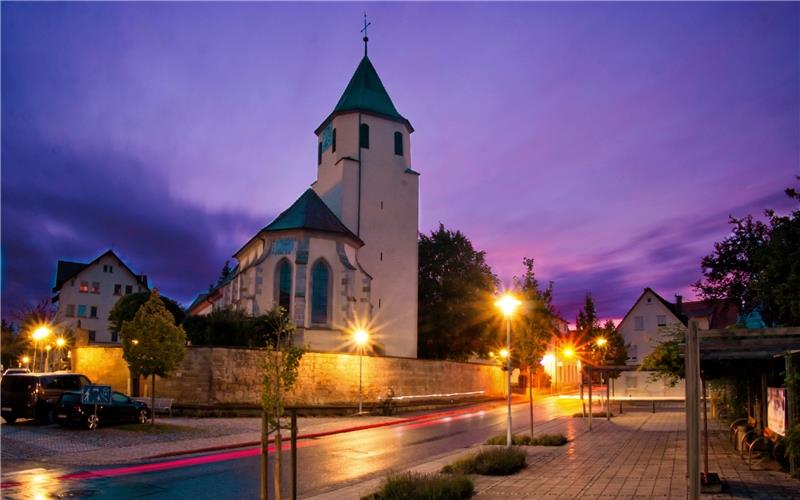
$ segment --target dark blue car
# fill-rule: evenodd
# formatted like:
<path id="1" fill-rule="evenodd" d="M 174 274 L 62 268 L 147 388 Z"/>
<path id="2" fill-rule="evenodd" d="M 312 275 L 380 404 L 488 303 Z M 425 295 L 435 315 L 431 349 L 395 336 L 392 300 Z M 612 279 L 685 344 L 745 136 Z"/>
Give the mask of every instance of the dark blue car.
<path id="1" fill-rule="evenodd" d="M 86 405 L 81 403 L 81 393 L 76 391 L 62 393 L 54 411 L 55 420 L 60 426 L 65 427 L 72 425 L 83 427 L 93 430 L 102 424 L 138 422 L 144 424 L 150 417 L 150 410 L 146 403 L 134 400 L 119 392 L 112 392 L 111 403 L 98 405 L 95 414 L 95 405 Z"/>

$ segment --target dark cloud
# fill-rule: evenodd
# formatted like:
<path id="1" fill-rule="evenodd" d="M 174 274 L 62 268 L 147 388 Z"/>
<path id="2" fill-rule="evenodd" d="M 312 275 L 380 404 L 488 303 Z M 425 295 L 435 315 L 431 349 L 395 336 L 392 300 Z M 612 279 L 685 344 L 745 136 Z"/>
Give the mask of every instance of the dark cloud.
<path id="1" fill-rule="evenodd" d="M 79 151 L 29 138 L 24 140 L 4 133 L 2 186 L 3 206 L 2 238 L 4 267 L 2 305 L 5 318 L 23 304 L 32 303 L 47 297 L 54 280 L 56 262 L 58 258 L 87 261 L 111 247 L 136 271 L 148 275 L 152 284 L 162 289 L 164 293 L 185 302 L 215 279 L 223 263 L 240 244 L 266 221 L 243 213 L 211 212 L 178 200 L 151 166 L 145 169 L 134 157 L 100 149 Z"/>

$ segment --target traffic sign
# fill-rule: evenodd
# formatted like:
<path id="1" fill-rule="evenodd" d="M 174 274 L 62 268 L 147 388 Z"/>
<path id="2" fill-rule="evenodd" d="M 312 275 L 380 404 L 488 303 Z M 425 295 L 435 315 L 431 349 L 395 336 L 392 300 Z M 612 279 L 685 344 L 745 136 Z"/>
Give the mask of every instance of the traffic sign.
<path id="1" fill-rule="evenodd" d="M 86 384 L 81 389 L 81 400 L 82 404 L 111 404 L 112 388 L 110 385 L 94 385 Z"/>

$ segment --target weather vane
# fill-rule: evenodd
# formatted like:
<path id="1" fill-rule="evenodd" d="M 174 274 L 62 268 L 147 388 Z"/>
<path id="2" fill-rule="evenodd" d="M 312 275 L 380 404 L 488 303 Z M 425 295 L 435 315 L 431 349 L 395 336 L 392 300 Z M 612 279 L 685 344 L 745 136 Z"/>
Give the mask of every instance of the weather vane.
<path id="1" fill-rule="evenodd" d="M 364 25 L 361 31 L 362 32 L 364 33 L 363 41 L 364 43 L 365 57 L 367 56 L 367 52 L 368 34 L 367 29 L 371 24 L 372 23 L 367 21 L 367 16 L 365 11 L 364 14 Z"/>

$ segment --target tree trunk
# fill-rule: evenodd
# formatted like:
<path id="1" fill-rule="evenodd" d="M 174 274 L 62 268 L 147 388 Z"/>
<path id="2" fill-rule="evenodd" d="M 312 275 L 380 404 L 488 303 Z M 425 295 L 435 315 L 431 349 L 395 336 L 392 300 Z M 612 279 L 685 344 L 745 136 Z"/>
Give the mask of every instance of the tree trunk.
<path id="1" fill-rule="evenodd" d="M 261 480 L 261 487 L 260 496 L 261 500 L 267 500 L 268 494 L 268 424 L 266 412 L 262 410 L 261 427 L 261 452 L 260 456 Z"/>
<path id="2" fill-rule="evenodd" d="M 282 454 L 281 433 L 280 426 L 276 429 L 275 444 L 274 478 L 274 490 L 276 499 L 282 499 L 282 486 L 281 482 L 282 476 L 281 470 L 282 462 Z"/>
<path id="3" fill-rule="evenodd" d="M 533 405 L 532 374 L 533 373 L 531 367 L 529 367 L 529 375 L 528 380 L 529 396 L 530 430 L 530 435 L 532 439 L 534 435 Z"/>
<path id="4" fill-rule="evenodd" d="M 151 424 L 154 425 L 155 423 L 155 374 L 152 374 L 151 400 Z"/>

